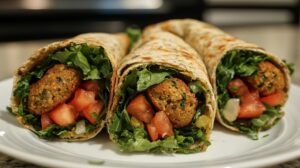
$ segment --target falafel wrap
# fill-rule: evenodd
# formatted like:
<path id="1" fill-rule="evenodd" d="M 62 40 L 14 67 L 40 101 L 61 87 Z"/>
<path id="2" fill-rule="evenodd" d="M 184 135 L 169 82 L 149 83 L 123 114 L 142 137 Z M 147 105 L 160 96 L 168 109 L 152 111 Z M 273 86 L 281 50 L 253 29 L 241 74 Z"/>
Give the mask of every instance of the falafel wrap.
<path id="1" fill-rule="evenodd" d="M 59 139 L 69 141 L 81 141 L 89 139 L 97 135 L 104 126 L 106 114 L 110 104 L 112 96 L 112 89 L 115 83 L 116 72 L 119 61 L 126 53 L 129 45 L 129 41 L 127 36 L 122 34 L 87 33 L 62 41 L 55 42 L 37 50 L 32 55 L 22 66 L 18 68 L 14 77 L 13 91 L 11 99 L 11 104 L 12 112 L 16 114 L 17 120 L 26 128 L 30 129 L 40 137 L 48 139 Z"/>
<path id="2" fill-rule="evenodd" d="M 152 33 L 158 31 L 165 31 L 170 32 L 182 38 L 196 50 L 201 58 L 204 62 L 207 68 L 208 74 L 216 96 L 218 104 L 217 120 L 228 129 L 242 133 L 247 135 L 253 139 L 258 139 L 258 133 L 262 130 L 267 130 L 277 123 L 284 114 L 282 108 L 288 97 L 288 92 L 290 85 L 289 66 L 278 57 L 266 51 L 262 48 L 254 44 L 248 43 L 238 39 L 209 24 L 195 20 L 189 19 L 171 20 L 147 27 L 144 34 Z"/>
<path id="3" fill-rule="evenodd" d="M 134 48 L 129 54 L 122 59 L 118 72 L 117 83 L 114 90 L 115 94 L 112 107 L 107 116 L 107 126 L 110 137 L 113 142 L 117 143 L 121 151 L 130 152 L 140 152 L 171 153 L 175 152 L 182 153 L 189 153 L 201 151 L 205 151 L 210 142 L 210 136 L 213 126 L 215 115 L 216 103 L 204 64 L 197 56 L 197 52 L 182 40 L 170 33 L 164 32 L 145 35 L 139 40 Z"/>

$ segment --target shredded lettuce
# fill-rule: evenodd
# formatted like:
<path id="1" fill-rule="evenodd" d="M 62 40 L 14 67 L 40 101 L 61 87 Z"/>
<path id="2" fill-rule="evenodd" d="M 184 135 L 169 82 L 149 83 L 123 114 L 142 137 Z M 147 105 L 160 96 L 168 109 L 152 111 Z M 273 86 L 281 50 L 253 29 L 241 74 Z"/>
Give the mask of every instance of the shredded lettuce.
<path id="1" fill-rule="evenodd" d="M 53 124 L 49 126 L 43 130 L 36 131 L 35 133 L 40 137 L 47 138 L 51 138 L 56 137 L 65 133 L 67 133 L 68 128 L 62 128 L 57 125 Z"/>
<path id="2" fill-rule="evenodd" d="M 230 98 L 229 94 L 226 88 L 229 83 L 235 76 L 244 77 L 251 76 L 256 74 L 258 70 L 257 64 L 265 60 L 269 59 L 267 56 L 261 53 L 252 51 L 242 50 L 233 50 L 226 53 L 226 54 L 219 65 L 218 65 L 216 73 L 218 97 L 218 106 L 224 121 L 228 124 L 237 127 L 240 131 L 240 132 L 245 134 L 249 136 L 250 138 L 255 140 L 258 139 L 258 134 L 260 130 L 267 129 L 267 127 L 270 127 L 270 122 L 277 119 L 281 117 L 282 113 L 280 112 L 280 108 L 273 108 L 267 105 L 265 105 L 267 109 L 264 114 L 257 118 L 249 120 L 237 120 L 233 122 L 230 122 L 225 119 L 222 114 L 222 111 L 225 105 Z"/>
<path id="3" fill-rule="evenodd" d="M 269 115 L 263 114 L 258 118 L 255 118 L 251 120 L 252 125 L 259 128 L 262 127 L 269 121 L 270 117 Z"/>
<path id="4" fill-rule="evenodd" d="M 64 49 L 66 50 L 56 52 L 56 53 L 50 55 L 50 58 L 59 62 L 79 69 L 83 72 L 84 77 L 84 81 L 85 80 L 105 79 L 110 78 L 112 71 L 112 67 L 108 58 L 105 53 L 103 48 L 101 47 L 91 48 L 86 44 L 83 44 L 79 45 L 74 45 L 69 48 Z"/>
<path id="5" fill-rule="evenodd" d="M 112 73 L 112 67 L 108 58 L 103 48 L 99 47 L 90 48 L 87 44 L 72 44 L 71 46 L 62 50 L 53 53 L 48 56 L 46 60 L 39 65 L 30 72 L 26 74 L 18 81 L 16 89 L 14 91 L 14 95 L 20 99 L 20 103 L 17 114 L 23 117 L 23 121 L 27 124 L 32 125 L 36 132 L 39 136 L 49 138 L 53 137 L 62 136 L 64 132 L 66 132 L 72 128 L 62 128 L 56 125 L 54 125 L 44 130 L 41 130 L 40 116 L 35 115 L 29 112 L 27 108 L 27 104 L 30 86 L 30 84 L 42 78 L 46 71 L 54 65 L 58 63 L 61 63 L 79 70 L 82 72 L 84 80 L 99 80 L 102 89 L 99 93 L 99 97 L 103 100 L 107 107 L 109 98 L 110 88 L 110 81 Z M 95 129 L 95 126 L 87 122 L 86 125 L 89 131 Z M 105 117 L 102 114 L 101 118 Z"/>
<path id="6" fill-rule="evenodd" d="M 289 63 L 285 60 L 283 60 L 283 61 L 288 69 L 289 70 L 289 74 L 292 75 L 293 75 L 293 74 L 295 70 L 295 65 L 293 63 Z"/>
<path id="7" fill-rule="evenodd" d="M 146 151 L 156 153 L 174 152 L 187 153 L 201 151 L 199 145 L 194 144 L 209 144 L 204 134 L 205 130 L 200 129 L 195 126 L 195 121 L 200 115 L 205 106 L 199 106 L 192 123 L 187 127 L 174 129 L 175 135 L 170 137 L 152 142 L 149 137 L 144 127 L 133 127 L 130 123 L 130 117 L 125 108 L 128 103 L 137 93 L 145 90 L 151 86 L 160 83 L 170 76 L 179 75 L 179 72 L 171 69 L 167 69 L 152 65 L 147 66 L 143 66 L 132 71 L 126 76 L 121 89 L 119 93 L 120 99 L 118 108 L 114 114 L 111 121 L 108 126 L 108 130 L 113 136 L 120 146 L 121 150 L 129 152 L 135 152 Z M 202 86 L 197 81 L 192 81 L 189 86 L 195 88 L 193 91 L 201 102 L 205 102 Z M 147 80 L 147 83 L 143 82 Z"/>
<path id="8" fill-rule="evenodd" d="M 161 83 L 166 77 L 170 75 L 170 73 L 166 72 L 151 72 L 145 68 L 145 69 L 141 70 L 143 71 L 138 71 L 137 74 L 139 76 L 139 80 L 137 82 L 137 91 L 140 92 L 147 89 L 150 86 Z"/>
<path id="9" fill-rule="evenodd" d="M 128 27 L 126 30 L 126 33 L 130 39 L 130 49 L 132 49 L 136 43 L 140 38 L 142 33 L 141 30 L 142 29 L 132 27 Z"/>
<path id="10" fill-rule="evenodd" d="M 223 109 L 226 103 L 229 99 L 230 98 L 226 88 L 229 83 L 234 77 L 235 76 L 240 76 L 242 77 L 254 75 L 257 71 L 258 69 L 257 65 L 258 63 L 267 59 L 267 57 L 263 54 L 251 51 L 241 50 L 233 50 L 229 52 L 228 52 L 221 61 L 217 68 L 216 77 L 217 81 L 218 100 L 218 104 L 220 109 Z"/>
<path id="11" fill-rule="evenodd" d="M 267 129 L 274 125 L 281 117 L 283 115 L 280 109 L 281 108 L 280 106 L 274 107 L 272 107 L 266 104 L 264 104 L 266 108 L 266 111 L 258 118 L 254 118 L 250 120 L 243 120 L 237 121 L 234 123 L 240 131 L 241 132 L 247 135 L 252 139 L 255 140 L 259 139 L 258 136 L 259 131 Z M 270 122 L 270 121 L 274 121 L 275 122 Z"/>
<path id="12" fill-rule="evenodd" d="M 202 93 L 202 87 L 200 83 L 195 81 L 196 82 L 191 82 L 189 83 L 189 87 L 192 92 L 196 94 L 198 93 Z"/>

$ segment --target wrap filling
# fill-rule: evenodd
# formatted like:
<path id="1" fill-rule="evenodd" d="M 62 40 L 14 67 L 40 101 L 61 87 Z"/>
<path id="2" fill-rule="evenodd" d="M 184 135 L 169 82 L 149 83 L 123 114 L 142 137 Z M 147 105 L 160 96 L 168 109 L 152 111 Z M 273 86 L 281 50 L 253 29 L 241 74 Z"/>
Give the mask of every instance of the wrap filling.
<path id="1" fill-rule="evenodd" d="M 284 74 L 272 61 L 268 56 L 258 52 L 243 50 L 230 50 L 223 58 L 217 68 L 216 74 L 218 98 L 218 104 L 221 116 L 224 122 L 239 129 L 240 132 L 248 135 L 253 139 L 258 139 L 258 132 L 261 130 L 266 130 L 276 123 L 283 115 L 281 108 L 286 99 L 286 86 Z"/>
<path id="2" fill-rule="evenodd" d="M 120 97 L 118 105 L 113 114 L 111 121 L 108 126 L 109 131 L 113 138 L 119 145 L 121 150 L 130 152 L 135 151 L 148 151 L 157 153 L 166 152 L 173 152 L 188 153 L 200 151 L 203 144 L 208 145 L 209 143 L 206 136 L 211 120 L 205 113 L 205 90 L 199 81 L 194 81 L 183 75 L 177 70 L 156 65 L 143 65 L 130 71 L 125 77 L 121 87 L 117 93 Z"/>
<path id="3" fill-rule="evenodd" d="M 90 47 L 86 44 L 71 44 L 70 46 L 50 54 L 43 62 L 27 73 L 17 82 L 17 86 L 13 93 L 19 100 L 17 115 L 21 117 L 23 123 L 33 128 L 35 133 L 41 137 L 46 138 L 60 138 L 73 137 L 73 135 L 85 135 L 96 130 L 100 127 L 102 120 L 104 119 L 108 103 L 111 83 L 112 70 L 112 66 L 102 47 Z"/>

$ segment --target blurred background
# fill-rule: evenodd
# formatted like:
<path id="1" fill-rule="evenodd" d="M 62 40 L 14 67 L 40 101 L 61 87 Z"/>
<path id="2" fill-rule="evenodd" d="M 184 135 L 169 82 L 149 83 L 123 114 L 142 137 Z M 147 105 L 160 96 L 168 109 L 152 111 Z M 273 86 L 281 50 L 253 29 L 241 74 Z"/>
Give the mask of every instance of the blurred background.
<path id="1" fill-rule="evenodd" d="M 115 32 L 124 31 L 127 26 L 136 25 L 142 28 L 148 24 L 157 22 L 173 18 L 193 18 L 212 23 L 231 34 L 246 41 L 256 43 L 267 50 L 295 64 L 296 72 L 293 77 L 293 83 L 300 85 L 300 35 L 299 18 L 300 0 L 189 0 L 83 0 L 0 0 L 0 54 L 2 60 L 0 64 L 0 80 L 10 78 L 17 67 L 28 58 L 34 50 L 51 42 L 86 32 L 95 32 L 99 31 L 108 32 Z"/>

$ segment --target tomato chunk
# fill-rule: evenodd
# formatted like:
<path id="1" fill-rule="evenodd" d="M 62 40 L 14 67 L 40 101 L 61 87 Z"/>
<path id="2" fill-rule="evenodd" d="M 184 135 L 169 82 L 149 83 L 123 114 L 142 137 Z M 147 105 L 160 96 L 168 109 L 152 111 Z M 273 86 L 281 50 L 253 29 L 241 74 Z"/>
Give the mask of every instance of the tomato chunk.
<path id="1" fill-rule="evenodd" d="M 133 116 L 139 120 L 140 120 L 146 123 L 150 123 L 153 116 L 154 112 L 151 106 L 147 100 L 146 99 L 144 95 L 140 94 L 131 100 L 131 101 L 127 107 L 127 109 L 126 109 L 129 114 Z"/>
<path id="2" fill-rule="evenodd" d="M 252 91 L 246 94 L 241 96 L 240 98 L 241 102 L 241 104 L 248 104 L 253 102 L 260 101 L 259 94 L 258 90 L 252 90 Z"/>
<path id="3" fill-rule="evenodd" d="M 97 118 L 101 112 L 103 108 L 103 104 L 104 105 L 102 101 L 97 101 L 89 105 L 85 108 L 84 108 L 82 112 L 84 117 L 89 120 L 92 124 L 95 124 L 97 122 Z"/>
<path id="4" fill-rule="evenodd" d="M 97 80 L 86 80 L 88 81 L 84 81 L 80 86 L 81 88 L 87 91 L 92 91 L 96 94 L 94 95 L 98 95 L 100 90 L 100 88 L 99 84 Z"/>
<path id="5" fill-rule="evenodd" d="M 75 95 L 73 99 L 70 104 L 71 104 L 75 107 L 77 111 L 82 111 L 84 108 L 93 103 L 96 101 L 95 98 L 95 93 L 92 91 L 87 91 L 79 88 L 75 91 Z"/>
<path id="6" fill-rule="evenodd" d="M 50 118 L 48 114 L 49 113 L 43 113 L 41 116 L 41 122 L 42 130 L 46 128 L 50 125 L 54 123 L 53 122 Z"/>
<path id="7" fill-rule="evenodd" d="M 262 103 L 265 103 L 271 106 L 283 105 L 285 101 L 286 97 L 286 93 L 282 91 L 278 91 L 278 92 L 271 94 L 267 96 L 263 97 L 260 99 Z"/>
<path id="8" fill-rule="evenodd" d="M 232 80 L 228 85 L 227 87 L 232 96 L 242 96 L 248 94 L 249 94 L 249 90 L 247 86 L 242 80 L 237 78 L 237 79 Z"/>
<path id="9" fill-rule="evenodd" d="M 71 105 L 67 104 L 62 104 L 58 106 L 50 112 L 49 113 L 49 117 L 52 119 L 54 123 L 62 127 L 65 127 L 75 123 L 76 119 L 76 112 L 75 108 Z"/>
<path id="10" fill-rule="evenodd" d="M 173 128 L 173 127 L 169 119 L 165 113 L 164 111 L 160 111 L 156 113 L 152 120 L 153 123 L 156 128 L 158 133 L 160 137 L 164 138 L 165 137 L 172 136 L 174 135 Z"/>
<path id="11" fill-rule="evenodd" d="M 259 95 L 258 90 L 254 90 L 256 91 L 253 91 L 248 94 L 242 96 L 241 99 L 240 110 L 238 116 L 238 118 L 241 118 L 245 119 L 250 118 L 254 118 L 258 117 L 266 110 L 265 106 L 261 103 L 259 99 Z"/>
<path id="12" fill-rule="evenodd" d="M 242 104 L 240 107 L 240 109 L 238 117 L 239 118 L 241 119 L 242 118 L 244 119 L 255 118 L 259 117 L 263 112 L 264 110 L 265 112 L 265 109 L 264 105 L 259 102 L 260 103 L 254 104 L 255 103 L 251 104 Z"/>
<path id="13" fill-rule="evenodd" d="M 152 123 L 154 122 L 150 122 L 150 123 L 145 126 L 147 126 L 147 130 L 150 137 L 152 141 L 156 141 L 159 137 L 158 132 L 154 124 Z"/>
<path id="14" fill-rule="evenodd" d="M 240 100 L 240 109 L 238 114 L 238 118 L 241 119 L 247 119 L 259 117 L 262 113 L 266 110 L 264 106 L 261 102 L 259 97 L 259 93 L 258 90 L 252 90 L 250 91 L 246 84 L 240 79 L 239 80 L 238 78 L 233 80 L 229 83 L 227 88 L 229 92 L 232 96 L 239 96 Z"/>

